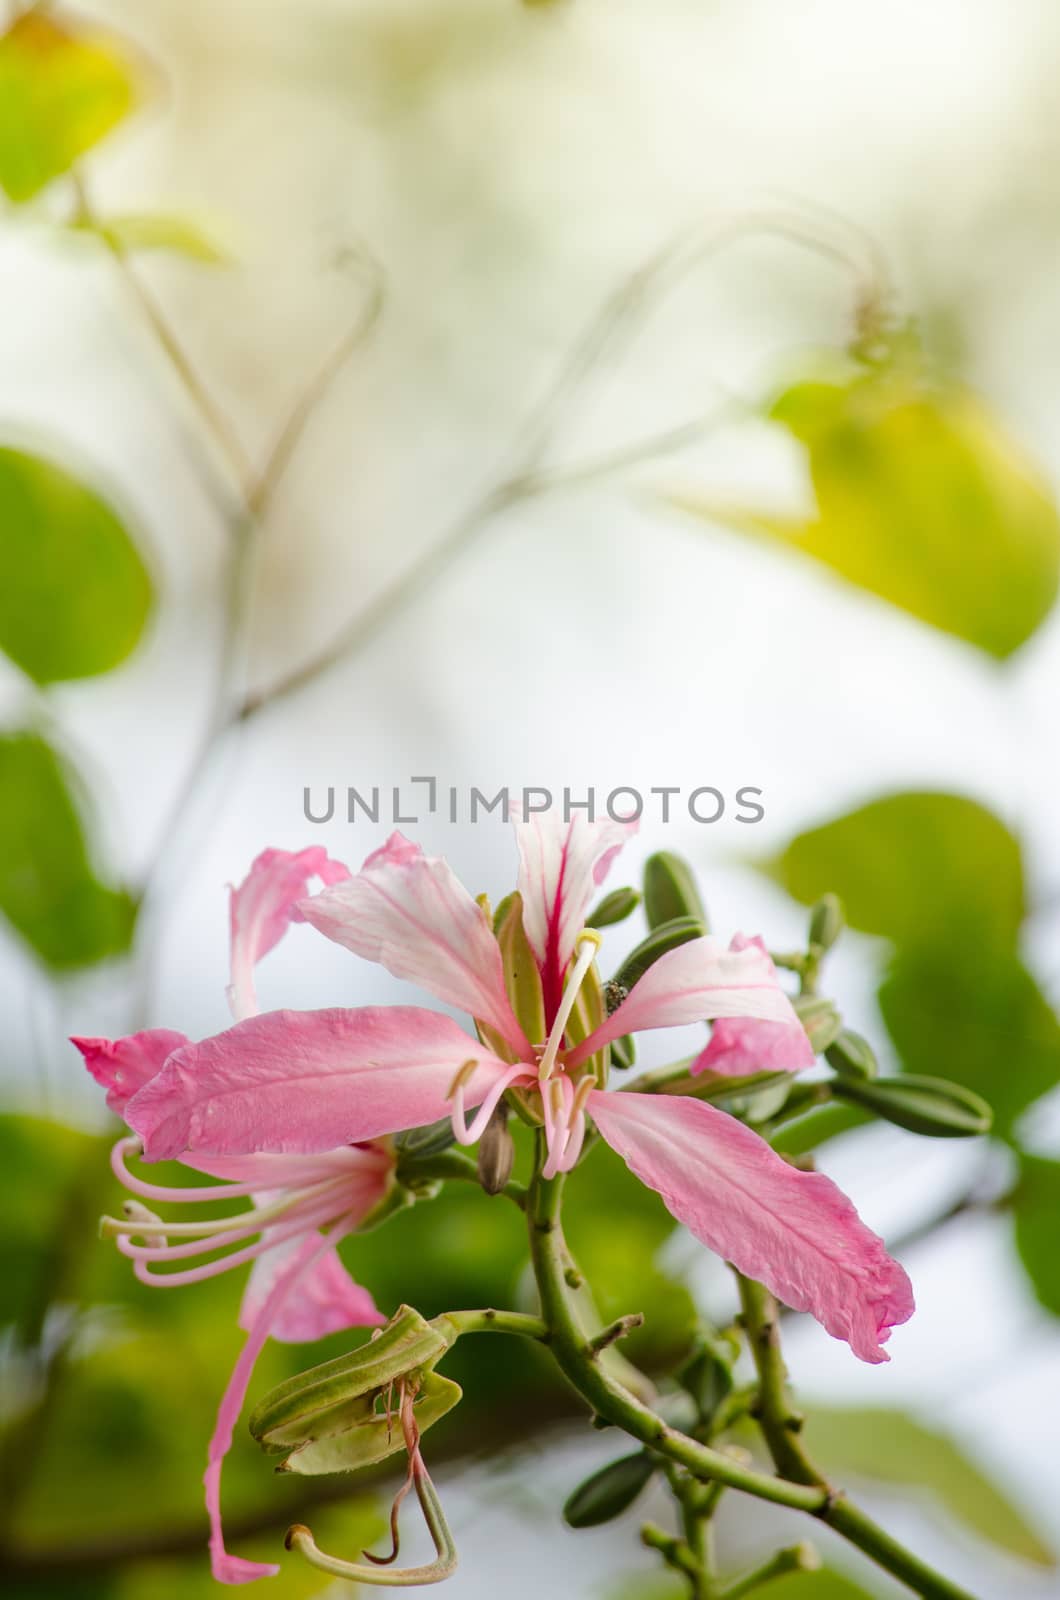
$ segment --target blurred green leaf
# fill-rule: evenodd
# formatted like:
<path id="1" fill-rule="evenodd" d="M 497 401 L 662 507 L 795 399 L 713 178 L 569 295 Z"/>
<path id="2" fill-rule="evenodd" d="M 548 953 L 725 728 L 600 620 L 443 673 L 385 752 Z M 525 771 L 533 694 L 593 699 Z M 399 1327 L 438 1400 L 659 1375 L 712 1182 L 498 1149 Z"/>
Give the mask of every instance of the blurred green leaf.
<path id="1" fill-rule="evenodd" d="M 981 1097 L 963 1086 L 944 1079 L 905 1074 L 895 1078 L 855 1079 L 837 1079 L 833 1091 L 837 1097 L 864 1107 L 883 1119 L 917 1134 L 932 1137 L 978 1137 L 991 1132 L 992 1110 Z"/>
<path id="2" fill-rule="evenodd" d="M 810 1573 L 797 1573 L 770 1585 L 770 1593 L 782 1600 L 877 1600 L 879 1592 L 870 1590 L 833 1570 L 823 1569 Z"/>
<path id="3" fill-rule="evenodd" d="M 41 6 L 17 18 L 0 40 L 0 186 L 14 202 L 29 201 L 54 179 L 68 172 L 77 159 L 111 131 L 133 108 L 139 97 L 140 71 L 126 45 L 112 36 L 60 21 Z"/>
<path id="4" fill-rule="evenodd" d="M 1014 1201 L 1016 1246 L 1040 1303 L 1056 1317 L 1060 1314 L 1060 1162 L 1024 1153 L 1020 1159 L 1020 1173 Z"/>
<path id="5" fill-rule="evenodd" d="M 898 955 L 880 988 L 879 1001 L 883 1018 L 905 1068 L 914 1074 L 943 1074 L 981 1095 L 994 1110 L 994 1131 L 1006 1138 L 1022 1111 L 1060 1080 L 1060 1021 L 1036 982 L 1016 956 L 982 952 L 973 927 L 962 940 L 952 940 L 934 950 Z"/>
<path id="6" fill-rule="evenodd" d="M 957 930 L 984 945 L 1013 946 L 1024 912 L 1024 881 L 1019 843 L 996 816 L 970 799 L 944 792 L 896 792 L 794 838 L 779 857 L 761 865 L 793 896 L 808 906 L 833 889 L 843 900 L 851 926 L 908 946 L 947 941 Z"/>
<path id="7" fill-rule="evenodd" d="M 38 684 L 92 676 L 113 669 L 131 653 L 141 637 L 152 602 L 152 582 L 131 537 L 111 507 L 91 488 L 54 463 L 20 450 L 0 447 L 0 647 Z"/>
<path id="8" fill-rule="evenodd" d="M 677 502 L 686 509 L 789 546 L 820 561 L 851 582 L 997 658 L 1006 659 L 1034 633 L 1054 604 L 1060 579 L 1060 524 L 1056 504 L 1040 471 L 975 394 L 961 387 L 932 384 L 905 345 L 901 359 L 866 369 L 851 362 L 841 378 L 798 381 L 775 400 L 768 414 L 806 447 L 818 514 L 808 523 L 685 497 Z"/>
<path id="9" fill-rule="evenodd" d="M 128 893 L 110 888 L 99 881 L 92 869 L 83 828 L 62 765 L 50 745 L 33 733 L 0 734 L 0 911 L 47 965 L 59 970 L 85 966 L 129 948 L 137 909 Z"/>
<path id="10" fill-rule="evenodd" d="M 205 265 L 220 265 L 228 262 L 228 255 L 203 227 L 193 219 L 177 215 L 153 214 L 128 214 L 112 216 L 101 222 L 76 222 L 75 228 L 97 235 L 120 251 L 161 251 L 179 255 Z"/>
<path id="11" fill-rule="evenodd" d="M 1053 1566 L 1056 1557 L 1001 1488 L 974 1463 L 954 1440 L 901 1412 L 878 1408 L 831 1408 L 815 1404 L 810 1407 L 806 1427 L 808 1449 L 827 1474 L 833 1474 L 840 1480 L 849 1475 L 932 1491 L 955 1519 L 980 1537 L 1025 1560 L 1044 1566 Z"/>

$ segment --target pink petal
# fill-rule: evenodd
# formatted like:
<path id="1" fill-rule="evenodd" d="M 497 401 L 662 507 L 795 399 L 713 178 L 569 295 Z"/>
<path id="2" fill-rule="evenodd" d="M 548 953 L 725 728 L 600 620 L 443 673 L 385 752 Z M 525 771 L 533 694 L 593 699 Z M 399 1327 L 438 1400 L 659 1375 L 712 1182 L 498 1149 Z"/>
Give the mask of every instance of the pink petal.
<path id="1" fill-rule="evenodd" d="M 518 888 L 522 897 L 524 930 L 541 966 L 547 1017 L 552 1018 L 559 1004 L 564 976 L 596 886 L 603 881 L 616 855 L 637 827 L 637 822 L 589 821 L 585 813 L 577 812 L 569 822 L 549 812 L 514 822 L 520 861 Z"/>
<path id="2" fill-rule="evenodd" d="M 648 969 L 621 1005 L 568 1058 L 569 1065 L 577 1065 L 610 1040 L 645 1029 L 683 1025 L 720 1017 L 751 1017 L 790 1023 L 795 1015 L 789 999 L 780 986 L 771 959 L 754 944 L 738 950 L 728 950 L 713 936 L 702 936 L 666 953 Z"/>
<path id="3" fill-rule="evenodd" d="M 505 989 L 501 954 L 486 916 L 442 858 L 426 857 L 421 849 L 396 831 L 383 847 L 368 857 L 358 875 L 301 903 L 303 917 L 330 938 L 363 958 L 381 963 L 392 975 L 418 983 L 432 994 L 495 1028 L 527 1060 L 532 1050 L 515 1017 Z"/>
<path id="4" fill-rule="evenodd" d="M 196 1156 L 182 1159 L 183 1166 L 230 1183 L 252 1186 L 262 1192 L 305 1188 L 333 1178 L 344 1178 L 349 1209 L 364 1215 L 386 1192 L 395 1163 L 394 1153 L 383 1142 L 362 1145 L 344 1146 L 326 1152 L 309 1155 L 258 1153 L 232 1156 Z M 223 1199 L 226 1191 L 218 1189 L 218 1198 Z"/>
<path id="5" fill-rule="evenodd" d="M 231 980 L 228 993 L 231 1009 L 237 1020 L 255 1013 L 257 1009 L 253 967 L 281 940 L 291 920 L 303 920 L 296 904 L 307 892 L 309 880 L 315 875 L 328 885 L 349 877 L 349 869 L 329 857 L 323 846 L 313 846 L 296 853 L 268 848 L 255 859 L 245 880 L 230 894 Z"/>
<path id="6" fill-rule="evenodd" d="M 204 1475 L 205 1497 L 211 1528 L 209 1543 L 213 1576 L 218 1582 L 236 1584 L 278 1574 L 280 1567 L 252 1562 L 229 1555 L 224 1546 L 220 1501 L 220 1490 L 223 1461 L 231 1446 L 234 1428 L 240 1414 L 256 1361 L 290 1294 L 302 1273 L 311 1270 L 314 1261 L 330 1248 L 331 1243 L 315 1233 L 301 1240 L 285 1272 L 278 1276 L 257 1312 L 220 1403 L 215 1429 L 209 1445 L 207 1469 Z"/>
<path id="7" fill-rule="evenodd" d="M 692 1075 L 707 1071 L 720 1076 L 735 1076 L 766 1071 L 798 1071 L 815 1064 L 815 1053 L 806 1032 L 792 1007 L 790 1019 L 784 1021 L 762 1020 L 749 1017 L 721 1018 L 714 1025 L 709 1043 L 690 1068 Z M 775 977 L 776 970 L 760 936 L 750 939 L 737 932 L 729 946 L 733 952 L 755 946 L 764 954 Z"/>
<path id="8" fill-rule="evenodd" d="M 712 1250 L 767 1287 L 793 1309 L 811 1312 L 833 1336 L 847 1341 L 858 1357 L 873 1364 L 889 1359 L 881 1347 L 892 1327 L 908 1320 L 914 1309 L 912 1290 L 903 1268 L 889 1256 L 881 1240 L 860 1221 L 852 1204 L 827 1176 L 793 1169 L 748 1127 L 708 1104 L 681 1096 L 594 1092 L 588 1106 L 600 1132 L 642 1182 L 660 1194 L 671 1213 Z"/>
<path id="9" fill-rule="evenodd" d="M 80 1051 L 93 1078 L 107 1090 L 106 1101 L 111 1110 L 123 1117 L 127 1102 L 159 1072 L 170 1054 L 188 1042 L 185 1035 L 166 1029 L 151 1029 L 113 1041 L 101 1038 L 72 1037 L 71 1041 Z"/>
<path id="10" fill-rule="evenodd" d="M 447 1094 L 457 1070 L 469 1059 L 479 1064 L 467 1088 L 467 1104 L 478 1104 L 498 1075 L 510 1070 L 448 1017 L 414 1007 L 374 1007 L 306 1012 L 280 1011 L 249 1018 L 220 1034 L 176 1051 L 160 1074 L 129 1102 L 125 1118 L 143 1140 L 148 1160 L 182 1155 L 243 1155 L 262 1150 L 280 1153 L 314 1153 L 435 1121 L 449 1113 Z"/>
<path id="11" fill-rule="evenodd" d="M 309 1342 L 355 1326 L 381 1326 L 388 1320 L 378 1310 L 370 1293 L 355 1283 L 334 1250 L 329 1249 L 300 1277 L 297 1295 L 286 1299 L 270 1325 L 270 1337 L 277 1341 L 291 1343 Z M 254 1262 L 244 1293 L 239 1321 L 241 1327 L 249 1331 L 259 1315 L 277 1281 L 289 1269 L 304 1241 L 295 1237 L 267 1251 Z"/>

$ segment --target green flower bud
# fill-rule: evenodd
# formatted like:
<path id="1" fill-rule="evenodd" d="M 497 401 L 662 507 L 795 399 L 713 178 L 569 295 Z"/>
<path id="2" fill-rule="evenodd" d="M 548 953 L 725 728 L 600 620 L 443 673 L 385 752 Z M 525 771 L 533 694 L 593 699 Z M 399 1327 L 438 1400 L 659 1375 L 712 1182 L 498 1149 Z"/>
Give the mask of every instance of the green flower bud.
<path id="1" fill-rule="evenodd" d="M 701 1335 L 691 1356 L 675 1374 L 677 1381 L 692 1398 L 702 1422 L 709 1422 L 733 1388 L 733 1365 L 735 1353 L 732 1347 L 720 1340 Z"/>
<path id="2" fill-rule="evenodd" d="M 634 1503 L 657 1469 L 658 1463 L 648 1452 L 640 1451 L 613 1461 L 588 1478 L 573 1492 L 564 1505 L 563 1516 L 569 1526 L 576 1529 L 598 1526 L 614 1519 Z"/>
<path id="3" fill-rule="evenodd" d="M 838 896 L 832 893 L 826 893 L 813 908 L 810 919 L 809 932 L 810 945 L 817 946 L 822 953 L 831 949 L 839 937 L 845 924 L 844 906 Z"/>
<path id="4" fill-rule="evenodd" d="M 815 1053 L 822 1054 L 835 1042 L 842 1028 L 841 1018 L 833 1002 L 827 998 L 812 996 L 797 996 L 793 1001 L 794 1008 L 809 1038 Z"/>
<path id="5" fill-rule="evenodd" d="M 833 1095 L 871 1111 L 885 1120 L 918 1134 L 937 1137 L 970 1137 L 989 1133 L 994 1114 L 982 1098 L 970 1090 L 945 1080 L 908 1074 L 900 1077 L 863 1080 L 852 1077 L 837 1077 L 832 1084 Z"/>
<path id="6" fill-rule="evenodd" d="M 630 1034 L 612 1041 L 610 1048 L 610 1062 L 613 1067 L 619 1070 L 627 1070 L 633 1067 L 636 1059 L 634 1039 Z"/>
<path id="7" fill-rule="evenodd" d="M 643 974 L 664 954 L 695 938 L 702 936 L 705 930 L 703 923 L 693 916 L 682 916 L 655 926 L 646 938 L 632 951 L 610 982 L 629 991 Z"/>
<path id="8" fill-rule="evenodd" d="M 829 1064 L 839 1075 L 861 1079 L 872 1079 L 878 1075 L 878 1062 L 871 1045 L 864 1037 L 852 1030 L 844 1027 L 840 1030 L 833 1043 L 826 1048 L 824 1053 Z"/>
<path id="9" fill-rule="evenodd" d="M 587 926 L 597 929 L 624 921 L 636 910 L 642 899 L 638 891 L 631 887 L 623 887 L 614 890 L 604 897 L 590 912 L 586 919 Z"/>
<path id="10" fill-rule="evenodd" d="M 705 907 L 699 894 L 691 868 L 679 857 L 669 852 L 659 852 L 649 857 L 644 870 L 644 903 L 649 927 L 654 928 L 679 918 L 692 917 L 699 923 L 701 934 L 710 931 Z"/>

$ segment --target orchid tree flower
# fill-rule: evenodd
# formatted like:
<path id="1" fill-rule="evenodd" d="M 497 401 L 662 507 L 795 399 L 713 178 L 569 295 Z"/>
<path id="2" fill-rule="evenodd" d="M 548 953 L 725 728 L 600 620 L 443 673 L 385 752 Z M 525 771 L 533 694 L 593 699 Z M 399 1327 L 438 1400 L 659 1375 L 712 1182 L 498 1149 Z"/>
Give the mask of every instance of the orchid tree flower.
<path id="1" fill-rule="evenodd" d="M 503 1096 L 511 1094 L 544 1126 L 548 1153 L 546 1178 L 574 1167 L 590 1121 L 630 1168 L 703 1243 L 797 1310 L 808 1311 L 866 1362 L 885 1361 L 884 1341 L 914 1310 L 908 1277 L 828 1176 L 794 1169 L 755 1132 L 726 1113 L 688 1095 L 604 1090 L 609 1042 L 637 1031 L 714 1020 L 713 1060 L 699 1063 L 730 1072 L 806 1065 L 813 1053 L 761 941 L 736 939 L 728 950 L 711 936 L 694 938 L 655 961 L 613 1011 L 585 1031 L 586 996 L 601 993 L 593 966 L 599 935 L 584 925 L 592 894 L 630 831 L 629 825 L 579 816 L 569 823 L 541 815 L 517 822 L 519 918 L 508 917 L 500 944 L 485 909 L 463 888 L 443 859 L 432 859 L 398 833 L 367 859 L 360 873 L 298 903 L 300 913 L 324 934 L 475 1019 L 475 1038 L 447 1016 L 410 1005 L 270 1013 L 247 1018 L 221 1034 L 173 1050 L 161 1068 L 129 1101 L 125 1114 L 151 1160 L 191 1153 L 195 1161 L 261 1153 L 309 1157 L 451 1116 L 456 1139 L 467 1144 L 479 1139 Z M 501 944 L 513 937 L 526 948 L 514 961 Z"/>
<path id="2" fill-rule="evenodd" d="M 337 1142 L 332 1149 L 282 1155 L 253 1149 L 212 1157 L 199 1153 L 182 1156 L 183 1164 L 222 1183 L 196 1187 L 151 1184 L 128 1169 L 128 1159 L 142 1149 L 139 1137 L 120 1138 L 112 1152 L 112 1167 L 134 1198 L 125 1204 L 123 1218 L 103 1218 L 103 1233 L 113 1236 L 141 1282 L 166 1289 L 196 1283 L 252 1261 L 238 1321 L 248 1335 L 221 1401 L 205 1474 L 212 1570 L 219 1582 L 238 1583 L 278 1573 L 279 1568 L 234 1557 L 225 1550 L 220 1509 L 221 1470 L 258 1356 L 269 1337 L 284 1342 L 309 1342 L 348 1328 L 385 1324 L 369 1293 L 353 1281 L 336 1252 L 338 1240 L 382 1213 L 394 1191 L 394 1154 L 385 1142 Z M 349 877 L 348 870 L 318 846 L 296 853 L 268 849 L 255 860 L 245 881 L 230 893 L 231 961 L 230 1007 L 238 1020 L 255 1015 L 254 967 L 301 915 L 298 906 L 314 876 L 329 885 Z M 171 1057 L 189 1046 L 183 1034 L 154 1028 L 116 1041 L 74 1038 L 91 1074 L 106 1089 L 109 1108 L 126 1119 L 129 1101 L 153 1081 Z M 230 1198 L 252 1203 L 220 1220 L 164 1221 L 142 1201 L 195 1205 Z"/>

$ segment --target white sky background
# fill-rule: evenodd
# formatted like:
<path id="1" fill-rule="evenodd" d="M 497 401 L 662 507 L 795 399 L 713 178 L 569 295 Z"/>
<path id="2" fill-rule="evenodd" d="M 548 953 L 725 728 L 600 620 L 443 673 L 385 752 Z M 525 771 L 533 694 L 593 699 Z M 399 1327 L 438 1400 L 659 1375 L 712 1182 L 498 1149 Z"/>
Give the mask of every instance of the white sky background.
<path id="1" fill-rule="evenodd" d="M 807 1 L 578 0 L 539 13 L 505 0 L 280 1 L 114 0 L 91 9 L 132 35 L 166 69 L 166 102 L 114 140 L 92 171 L 106 207 L 191 212 L 221 229 L 241 261 L 229 272 L 152 261 L 150 278 L 256 456 L 308 370 L 348 323 L 356 290 L 327 264 L 358 239 L 384 263 L 388 302 L 374 339 L 338 382 L 269 518 L 260 567 L 256 684 L 297 663 L 431 542 L 495 472 L 516 429 L 602 298 L 677 230 L 708 216 L 797 198 L 844 212 L 885 245 L 909 308 L 961 336 L 964 370 L 1060 479 L 1060 410 L 1055 401 L 1059 11 L 1045 0 Z M 531 504 L 491 523 L 470 553 L 355 660 L 256 723 L 227 758 L 170 873 L 153 1021 L 203 1034 L 226 1022 L 224 888 L 263 846 L 320 842 L 356 862 L 386 830 L 302 822 L 302 786 L 398 784 L 414 772 L 491 791 L 502 783 L 761 786 L 768 816 L 759 828 L 648 825 L 618 883 L 655 847 L 685 850 L 703 871 L 718 930 L 763 927 L 778 945 L 798 937 L 802 916 L 733 860 L 886 788 L 941 785 L 981 797 L 1022 829 L 1041 900 L 1060 888 L 1055 712 L 1060 626 L 1055 620 L 1004 670 L 820 572 L 665 511 L 663 490 L 706 485 L 787 507 L 807 495 L 797 458 L 763 426 L 727 429 L 679 458 Z M 96 783 L 112 862 L 131 874 L 143 866 L 200 728 L 210 691 L 222 531 L 188 452 L 192 418 L 106 267 L 41 232 L 5 225 L 0 245 L 0 412 L 13 429 L 93 465 L 141 522 L 163 595 L 149 641 L 120 674 L 57 692 L 53 707 Z M 912 1399 L 990 1454 L 1049 1526 L 1059 1347 L 1008 1259 L 1002 1225 L 975 1222 L 910 1258 L 921 1307 L 884 1369 L 866 1369 L 809 1326 L 790 1337 L 791 1366 L 804 1389 L 886 1404 Z M 702 266 L 648 324 L 618 367 L 603 369 L 552 459 L 576 460 L 710 411 L 721 388 L 754 400 L 801 348 L 844 338 L 851 298 L 841 272 L 777 241 L 754 241 Z M 125 980 L 78 981 L 56 1006 L 13 943 L 0 946 L 0 1005 L 19 1019 L 5 1070 L 12 1094 L 91 1114 L 63 1034 L 125 1029 Z M 958 1186 L 974 1155 L 883 1130 L 826 1158 L 874 1226 L 899 1230 Z M 262 970 L 265 1002 L 310 1005 L 396 997 L 403 987 L 298 930 Z M 610 1543 L 534 1523 L 504 1580 L 512 1600 L 554 1588 L 588 1594 Z M 899 1529 L 989 1600 L 1052 1595 L 1056 1588 L 957 1540 L 924 1507 L 900 1511 Z M 496 898 L 511 885 L 512 851 L 500 825 L 451 826 L 436 817 L 415 835 Z M 852 939 L 833 969 L 852 1021 L 872 1022 L 872 946 Z M 486 1522 L 474 1521 L 454 1597 L 492 1594 Z M 1051 993 L 1060 989 L 1059 928 L 1039 917 L 1032 956 Z M 0 709 L 17 718 L 23 689 L 0 677 Z M 578 1464 L 549 1462 L 551 1488 L 576 1481 Z"/>

